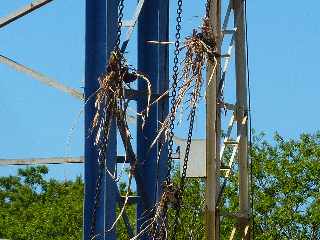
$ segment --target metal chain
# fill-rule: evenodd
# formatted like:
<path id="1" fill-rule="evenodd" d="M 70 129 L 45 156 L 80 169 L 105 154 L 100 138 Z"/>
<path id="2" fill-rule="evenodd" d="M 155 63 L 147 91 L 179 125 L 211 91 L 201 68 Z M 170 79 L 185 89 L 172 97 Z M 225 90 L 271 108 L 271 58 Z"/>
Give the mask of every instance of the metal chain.
<path id="1" fill-rule="evenodd" d="M 115 48 L 117 50 L 121 49 L 120 48 L 121 37 L 122 31 L 122 27 L 123 23 L 122 21 L 123 17 L 124 13 L 123 15 L 124 4 L 124 0 L 120 0 L 119 4 L 118 15 L 118 21 L 117 36 Z"/>
<path id="2" fill-rule="evenodd" d="M 97 211 L 100 199 L 101 187 L 102 179 L 102 175 L 104 167 L 104 165 L 99 159 L 98 161 L 99 166 L 98 173 L 98 177 L 96 183 L 95 193 L 94 202 L 93 206 L 91 223 L 90 234 L 90 239 L 94 237 L 96 226 L 96 219 Z"/>
<path id="3" fill-rule="evenodd" d="M 172 239 L 176 239 L 176 235 L 178 231 L 180 213 L 185 184 L 187 170 L 189 158 L 191 147 L 193 131 L 195 118 L 196 110 L 197 107 L 196 104 L 193 104 L 190 115 L 188 134 L 185 153 L 183 161 L 182 175 L 181 175 L 179 191 L 178 193 L 176 207 L 174 225 Z M 206 13 L 205 18 L 209 18 L 210 11 L 211 7 L 211 0 L 207 0 L 206 5 Z M 197 102 L 200 94 L 200 89 L 198 89 L 195 95 L 195 102 Z"/>
<path id="4" fill-rule="evenodd" d="M 182 8 L 183 1 L 182 0 L 178 0 L 178 4 L 176 22 L 176 31 L 175 38 L 176 36 L 175 44 L 174 59 L 173 74 L 172 78 L 173 80 L 171 88 L 172 88 L 171 99 L 170 104 L 171 102 L 170 119 L 170 128 L 168 144 L 168 170 L 166 178 L 166 183 L 168 186 L 171 182 L 170 174 L 172 170 L 173 160 L 173 144 L 174 130 L 175 124 L 174 126 L 175 116 L 175 106 L 176 100 L 178 79 L 179 69 L 178 64 L 179 64 L 180 42 L 181 34 Z"/>
<path id="5" fill-rule="evenodd" d="M 189 125 L 188 136 L 186 146 L 185 154 L 183 162 L 183 168 L 180 182 L 180 186 L 178 194 L 176 208 L 174 226 L 173 235 L 172 239 L 176 239 L 176 235 L 178 231 L 179 219 L 182 200 L 182 199 L 184 191 L 186 176 L 187 169 L 188 165 L 189 155 L 191 147 L 193 131 L 195 118 L 196 110 L 197 107 L 195 103 L 191 109 Z M 196 93 L 196 97 L 195 101 L 196 103 L 198 98 L 199 94 L 200 93 Z"/>
<path id="6" fill-rule="evenodd" d="M 96 228 L 96 221 L 97 211 L 100 200 L 101 186 L 103 175 L 105 164 L 104 162 L 106 157 L 106 146 L 107 142 L 105 140 L 104 144 L 99 144 L 101 145 L 97 148 L 101 150 L 101 153 L 99 153 L 98 162 L 99 167 L 98 172 L 95 191 L 94 202 L 93 206 L 91 223 L 90 232 L 90 239 L 94 237 L 95 232 Z M 122 29 L 123 22 L 122 21 L 123 18 L 124 0 L 120 0 L 118 10 L 118 19 L 117 36 L 115 45 L 115 49 L 117 52 L 120 48 Z M 108 122 L 107 125 L 109 125 Z"/>
<path id="7" fill-rule="evenodd" d="M 175 122 L 175 107 L 177 91 L 178 80 L 179 68 L 178 66 L 179 64 L 180 44 L 181 32 L 182 10 L 183 0 L 178 0 L 177 11 L 176 24 L 175 45 L 174 58 L 173 75 L 172 77 L 173 81 L 171 87 L 172 89 L 170 105 L 171 103 L 170 116 L 170 126 L 168 145 L 168 169 L 166 177 L 164 184 L 166 189 L 170 189 L 171 183 L 171 173 L 173 165 L 173 146 L 174 142 L 173 142 Z M 168 202 L 165 202 L 163 213 L 163 219 L 167 219 Z"/>
<path id="8" fill-rule="evenodd" d="M 206 13 L 205 18 L 209 19 L 210 15 L 211 7 L 211 3 L 212 1 L 211 0 L 207 0 L 205 5 L 206 11 Z"/>

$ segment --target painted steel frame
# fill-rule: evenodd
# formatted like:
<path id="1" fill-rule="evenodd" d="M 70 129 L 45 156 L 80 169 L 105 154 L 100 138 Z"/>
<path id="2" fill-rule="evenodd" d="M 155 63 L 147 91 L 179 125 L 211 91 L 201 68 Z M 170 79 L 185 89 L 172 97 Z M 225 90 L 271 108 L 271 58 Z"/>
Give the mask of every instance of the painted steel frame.
<path id="1" fill-rule="evenodd" d="M 96 183 L 98 179 L 99 166 L 97 156 L 97 151 L 94 146 L 94 137 L 90 132 L 95 111 L 94 102 L 94 98 L 91 98 L 98 88 L 98 77 L 104 71 L 108 57 L 114 46 L 116 39 L 116 35 L 118 12 L 118 1 L 92 0 L 86 0 L 86 36 L 85 40 L 86 44 L 85 55 L 85 96 L 86 102 L 85 107 L 85 150 L 84 154 L 85 160 L 85 185 L 84 208 L 84 222 L 83 239 L 89 240 L 92 222 L 92 212 L 94 207 L 94 203 L 96 191 Z M 99 202 L 96 217 L 96 221 L 94 234 L 98 237 L 94 239 L 99 239 L 112 240 L 116 238 L 115 230 L 107 231 L 112 225 L 115 220 L 116 215 L 115 211 L 117 198 L 113 178 L 103 169 L 102 174 L 101 193 L 99 196 Z M 115 121 L 113 121 L 109 139 L 110 146 L 107 150 L 107 155 L 108 161 L 105 161 L 105 166 L 111 173 L 115 173 L 116 156 L 117 152 L 116 132 Z"/>
<path id="2" fill-rule="evenodd" d="M 137 170 L 141 172 L 145 180 L 143 184 L 144 191 L 142 191 L 138 185 L 138 193 L 141 197 L 137 207 L 137 221 L 138 231 L 140 231 L 144 222 L 151 216 L 155 203 L 160 197 L 162 190 L 162 183 L 165 177 L 167 170 L 167 152 L 166 145 L 162 145 L 164 138 L 161 138 L 159 142 L 149 150 L 149 147 L 155 138 L 160 127 L 159 122 L 163 122 L 168 113 L 168 95 L 152 107 L 143 129 L 141 129 L 142 123 L 142 119 L 138 116 L 137 125 L 137 155 L 139 162 Z M 152 93 L 159 95 L 168 90 L 169 81 L 168 80 L 168 45 L 158 44 L 152 44 L 148 41 L 163 42 L 168 42 L 169 26 L 169 0 L 146 0 L 139 17 L 138 26 L 138 70 L 147 75 L 151 81 L 152 89 Z M 137 108 L 138 112 L 145 110 L 147 105 L 147 96 L 138 99 L 137 104 Z M 141 79 L 138 83 L 138 91 L 144 92 L 147 88 L 146 82 Z M 143 235 L 140 239 L 144 240 L 149 239 L 147 236 Z M 162 151 L 158 160 L 158 152 L 162 147 Z"/>
<path id="3" fill-rule="evenodd" d="M 85 105 L 85 191 L 84 214 L 84 240 L 89 239 L 94 198 L 98 167 L 96 150 L 93 146 L 94 138 L 90 134 L 91 123 L 94 115 L 94 102 L 88 98 L 93 95 L 98 87 L 96 80 L 104 69 L 108 55 L 114 46 L 117 23 L 117 1 L 107 0 L 86 0 L 86 64 L 85 99 L 89 100 Z M 148 75 L 152 85 L 152 93 L 156 95 L 165 92 L 168 88 L 168 46 L 160 44 L 154 45 L 147 44 L 147 40 L 168 41 L 169 0 L 139 0 L 133 19 L 129 21 L 127 34 L 120 50 L 124 52 L 131 37 L 135 25 L 138 20 L 138 70 Z M 160 139 L 159 143 L 151 149 L 149 149 L 150 144 L 156 135 L 159 121 L 163 121 L 168 112 L 168 97 L 166 96 L 151 108 L 151 112 L 142 132 L 142 120 L 138 117 L 137 124 L 137 155 L 138 163 L 136 177 L 138 197 L 137 206 L 137 215 L 138 233 L 143 222 L 150 217 L 143 213 L 150 211 L 161 194 L 161 184 L 166 173 L 167 163 L 166 145 L 162 145 L 164 138 Z M 116 239 L 115 231 L 107 232 L 115 218 L 115 206 L 117 200 L 122 206 L 122 199 L 116 185 L 104 170 L 102 189 L 100 196 L 100 203 L 97 213 L 97 219 L 95 233 L 98 239 L 105 239 L 112 240 Z M 110 146 L 107 164 L 108 170 L 114 172 L 117 157 L 116 146 L 116 125 L 110 135 Z M 132 99 L 137 101 L 137 111 L 144 110 L 147 102 L 143 94 L 138 94 L 145 91 L 146 87 L 143 81 L 138 80 L 138 90 L 134 93 L 139 96 Z M 130 236 L 135 234 L 125 213 L 124 218 Z M 158 159 L 157 153 L 161 145 L 163 151 Z M 140 239 L 149 239 L 146 235 Z"/>

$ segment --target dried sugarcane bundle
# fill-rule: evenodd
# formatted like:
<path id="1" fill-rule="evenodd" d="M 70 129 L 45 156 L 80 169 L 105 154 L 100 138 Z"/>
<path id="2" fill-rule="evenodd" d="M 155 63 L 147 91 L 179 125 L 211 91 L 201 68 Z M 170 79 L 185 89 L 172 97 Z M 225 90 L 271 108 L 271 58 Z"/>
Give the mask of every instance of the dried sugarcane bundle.
<path id="1" fill-rule="evenodd" d="M 151 92 L 151 87 L 150 82 L 146 76 L 129 67 L 122 52 L 116 49 L 110 53 L 110 55 L 105 72 L 99 77 L 99 87 L 95 95 L 95 106 L 96 110 L 92 124 L 92 133 L 95 133 L 95 141 L 94 143 L 98 151 L 98 160 L 100 165 L 105 166 L 105 161 L 108 161 L 106 154 L 106 150 L 109 143 L 109 135 L 112 125 L 112 121 L 115 121 L 119 130 L 121 138 L 123 142 L 126 155 L 130 160 L 129 183 L 127 187 L 127 193 L 125 197 L 125 200 L 119 215 L 111 227 L 111 229 L 106 229 L 106 231 L 110 231 L 115 227 L 117 222 L 119 221 L 128 201 L 132 178 L 135 174 L 135 170 L 137 162 L 131 143 L 131 135 L 127 120 L 127 112 L 129 101 L 127 98 L 128 92 L 133 91 L 130 84 L 139 78 L 147 82 L 147 89 L 148 103 L 145 111 L 140 114 L 144 120 L 148 115 L 150 106 Z M 106 170 L 112 177 L 114 177 L 107 168 Z"/>
<path id="2" fill-rule="evenodd" d="M 168 136 L 171 119 L 175 119 L 177 112 L 186 105 L 189 110 L 188 118 L 191 114 L 191 112 L 197 108 L 204 83 L 203 72 L 208 61 L 212 62 L 214 66 L 213 72 L 215 72 L 217 64 L 217 57 L 221 57 L 217 52 L 217 45 L 213 31 L 210 25 L 208 17 L 205 17 L 201 26 L 198 30 L 194 29 L 191 36 L 186 37 L 184 46 L 181 48 L 185 50 L 185 56 L 183 62 L 183 67 L 178 84 L 178 93 L 175 101 L 172 107 L 173 111 L 171 111 L 163 123 L 161 128 L 156 138 L 153 143 L 155 143 L 162 134 Z M 175 205 L 179 200 L 181 192 L 179 188 L 171 183 L 169 185 L 164 186 L 164 190 L 159 203 L 156 207 L 154 217 L 149 225 L 151 238 L 160 240 L 168 239 L 168 232 L 166 224 L 166 212 L 168 208 L 168 205 L 179 208 Z M 212 74 L 207 84 L 211 84 L 213 74 Z"/>
<path id="3" fill-rule="evenodd" d="M 110 55 L 106 70 L 99 78 L 99 88 L 96 93 L 95 107 L 96 111 L 92 125 L 92 129 L 96 130 L 95 145 L 99 147 L 102 144 L 107 144 L 104 139 L 111 123 L 112 118 L 120 118 L 123 122 L 127 123 L 126 115 L 128 104 L 126 97 L 128 90 L 131 90 L 130 83 L 140 78 L 145 80 L 148 85 L 148 106 L 150 103 L 151 89 L 150 82 L 144 75 L 139 73 L 133 69 L 129 68 L 123 55 L 120 50 L 113 50 Z M 131 139 L 130 132 L 126 123 L 125 126 L 128 139 Z M 148 107 L 144 114 L 148 115 Z"/>
<path id="4" fill-rule="evenodd" d="M 168 131 L 172 114 L 176 115 L 179 109 L 182 109 L 186 104 L 190 111 L 199 103 L 200 96 L 205 80 L 203 77 L 203 72 L 208 61 L 212 62 L 214 66 L 213 72 L 215 72 L 217 63 L 217 57 L 221 57 L 217 51 L 217 46 L 214 34 L 212 29 L 210 26 L 208 18 L 204 18 L 202 25 L 199 29 L 194 29 L 192 35 L 185 38 L 184 46 L 181 49 L 185 50 L 185 56 L 182 62 L 183 66 L 180 78 L 178 84 L 178 94 L 175 103 L 173 107 L 174 111 L 170 113 L 162 124 L 162 126 L 156 138 L 153 143 L 155 143 L 164 132 L 167 137 Z M 209 85 L 211 82 L 213 74 L 207 84 Z"/>

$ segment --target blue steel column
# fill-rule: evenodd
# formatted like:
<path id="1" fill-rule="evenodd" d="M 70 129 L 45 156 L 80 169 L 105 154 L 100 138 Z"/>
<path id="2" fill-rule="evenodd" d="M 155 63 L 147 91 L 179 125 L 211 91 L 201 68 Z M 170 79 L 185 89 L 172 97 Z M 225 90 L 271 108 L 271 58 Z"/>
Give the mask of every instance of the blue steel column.
<path id="1" fill-rule="evenodd" d="M 92 98 L 85 104 L 85 185 L 84 208 L 84 240 L 89 240 L 90 230 L 92 222 L 92 213 L 94 202 L 96 183 L 98 174 L 97 150 L 94 146 L 94 134 L 90 136 L 90 131 L 95 110 L 94 105 L 94 99 L 93 95 L 98 88 L 98 77 L 105 70 L 107 55 L 113 48 L 115 42 L 117 23 L 117 1 L 95 0 L 86 0 L 86 21 L 85 78 L 85 99 Z M 115 231 L 105 233 L 105 230 L 109 228 L 115 219 L 115 208 L 116 200 L 114 184 L 109 175 L 105 175 L 104 171 L 101 189 L 99 204 L 96 217 L 96 223 L 95 232 L 99 236 L 95 239 L 101 239 L 116 240 Z M 116 150 L 116 129 L 114 124 L 110 133 L 110 147 L 107 151 L 106 167 L 112 172 L 115 168 Z"/>
<path id="2" fill-rule="evenodd" d="M 169 87 L 169 45 L 162 44 L 158 46 L 159 56 L 159 92 L 163 93 L 167 91 Z M 162 0 L 159 6 L 159 40 L 165 42 L 169 42 L 169 0 Z M 158 199 L 161 195 L 162 191 L 162 184 L 166 176 L 167 172 L 167 167 L 168 153 L 167 144 L 164 144 L 165 138 L 164 135 L 160 138 L 159 143 L 162 147 L 162 150 L 158 164 L 158 179 L 159 177 L 158 186 Z M 158 120 L 163 123 L 168 114 L 169 108 L 169 97 L 167 94 L 162 100 L 158 102 Z M 158 123 L 158 129 L 160 126 Z"/>
<path id="3" fill-rule="evenodd" d="M 115 182 L 113 178 L 110 174 L 106 174 L 106 178 L 105 201 L 105 230 L 109 230 L 115 221 L 116 217 L 116 198 L 117 200 L 116 191 L 117 187 Z M 107 0 L 107 58 L 108 60 L 111 52 L 114 48 L 117 36 L 118 18 L 118 8 L 119 0 Z M 111 126 L 110 133 L 109 147 L 107 150 L 107 160 L 106 165 L 108 172 L 114 175 L 115 171 L 117 155 L 117 131 L 116 122 L 114 118 Z M 105 240 L 116 240 L 116 230 L 115 228 L 111 231 L 105 232 Z"/>
<path id="4" fill-rule="evenodd" d="M 165 31 L 168 34 L 167 27 L 162 24 L 168 24 L 168 20 L 164 21 L 169 16 L 163 17 L 167 14 L 168 0 L 146 0 L 139 18 L 138 27 L 138 70 L 146 74 L 151 81 L 153 93 L 159 93 L 165 89 L 168 85 L 167 68 L 162 64 L 167 63 L 166 57 L 169 55 L 165 53 L 167 48 L 157 44 L 151 44 L 146 41 L 153 40 L 167 40 L 167 36 L 164 36 Z M 141 129 L 142 119 L 138 117 L 137 126 L 137 155 L 139 163 L 137 169 L 142 175 L 144 180 L 143 185 L 143 192 L 138 188 L 138 193 L 141 197 L 137 207 L 137 224 L 139 232 L 142 225 L 150 216 L 150 211 L 154 206 L 160 194 L 157 187 L 162 181 L 166 167 L 166 161 L 162 155 L 161 160 L 157 164 L 157 157 L 158 147 L 157 145 L 150 149 L 150 146 L 157 134 L 159 117 L 163 118 L 159 112 L 166 114 L 168 106 L 165 102 L 161 106 L 157 104 L 153 105 L 150 111 L 148 119 L 146 121 L 143 129 Z M 147 102 L 146 95 L 138 100 L 137 106 L 138 112 L 142 111 L 146 108 Z M 138 91 L 145 91 L 147 88 L 145 81 L 139 79 L 138 86 Z M 148 239 L 148 236 L 142 236 L 141 239 Z M 160 64 L 160 58 L 162 62 Z"/>

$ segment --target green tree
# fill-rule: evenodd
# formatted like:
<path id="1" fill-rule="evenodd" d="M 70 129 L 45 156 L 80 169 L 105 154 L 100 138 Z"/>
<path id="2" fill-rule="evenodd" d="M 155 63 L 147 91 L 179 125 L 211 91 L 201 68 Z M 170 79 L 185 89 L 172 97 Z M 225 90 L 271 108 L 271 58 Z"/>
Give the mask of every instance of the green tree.
<path id="1" fill-rule="evenodd" d="M 320 239 L 320 193 L 319 189 L 320 179 L 320 133 L 314 134 L 302 134 L 298 140 L 285 140 L 277 133 L 272 144 L 265 141 L 262 135 L 255 136 L 251 150 L 253 181 L 252 193 L 254 202 L 253 214 L 255 239 L 260 240 L 270 239 L 299 240 L 307 239 L 316 240 Z M 44 176 L 49 170 L 45 167 L 39 166 L 19 170 L 18 176 L 0 177 L 0 238 L 28 240 L 33 239 L 81 239 L 82 232 L 82 217 L 83 183 L 79 177 L 74 181 L 59 182 L 55 180 L 45 180 Z M 177 239 L 205 239 L 204 217 L 205 213 L 204 193 L 205 187 L 203 180 L 199 179 L 187 179 L 182 206 Z M 236 183 L 237 175 L 232 175 L 231 180 L 226 186 L 220 206 L 221 212 L 237 212 L 238 198 L 238 187 Z M 233 218 L 223 217 L 221 221 L 221 239 L 229 239 L 232 228 L 237 221 Z M 129 239 L 122 218 L 117 225 L 117 233 L 118 239 Z M 134 205 L 129 205 L 126 211 L 133 226 L 136 209 Z M 174 211 L 169 209 L 169 231 L 173 231 Z M 177 170 L 174 174 L 174 181 L 179 181 L 179 173 Z M 121 184 L 121 193 L 125 195 L 125 184 Z M 237 170 L 236 163 L 232 170 Z"/>
<path id="2" fill-rule="evenodd" d="M 59 182 L 55 180 L 46 181 L 43 176 L 48 173 L 47 167 L 42 166 L 19 169 L 17 176 L 3 177 L 0 178 L 0 237 L 8 239 L 24 239 L 28 240 L 33 239 L 41 240 L 48 239 L 81 239 L 82 226 L 82 208 L 83 183 L 80 177 L 73 181 Z"/>
<path id="3" fill-rule="evenodd" d="M 320 133 L 314 134 L 302 134 L 298 140 L 284 140 L 279 134 L 275 134 L 273 144 L 264 141 L 263 134 L 254 137 L 253 145 L 251 150 L 253 181 L 252 187 L 253 203 L 254 239 L 261 240 L 272 239 L 282 239 L 286 240 L 301 239 L 309 239 L 316 240 L 320 239 L 320 144 Z M 201 180 L 189 179 L 187 184 L 182 211 L 181 223 L 179 239 L 204 239 L 204 229 L 203 225 L 204 207 L 203 197 L 204 191 L 204 184 Z M 238 206 L 238 197 L 239 189 L 236 181 L 239 176 L 235 174 L 231 176 L 230 182 L 226 186 L 220 207 L 220 211 L 232 213 L 239 211 Z M 223 217 L 221 220 L 221 239 L 229 239 L 232 228 L 237 222 L 235 218 Z M 238 167 L 235 163 L 233 169 L 235 173 Z"/>
<path id="4" fill-rule="evenodd" d="M 255 143 L 251 153 L 254 161 L 253 167 L 254 179 L 254 215 L 256 239 L 320 239 L 320 173 L 320 132 L 313 135 L 307 134 L 302 134 L 298 140 L 285 140 L 277 133 L 274 138 L 275 143 L 271 145 L 260 138 L 255 137 Z"/>

